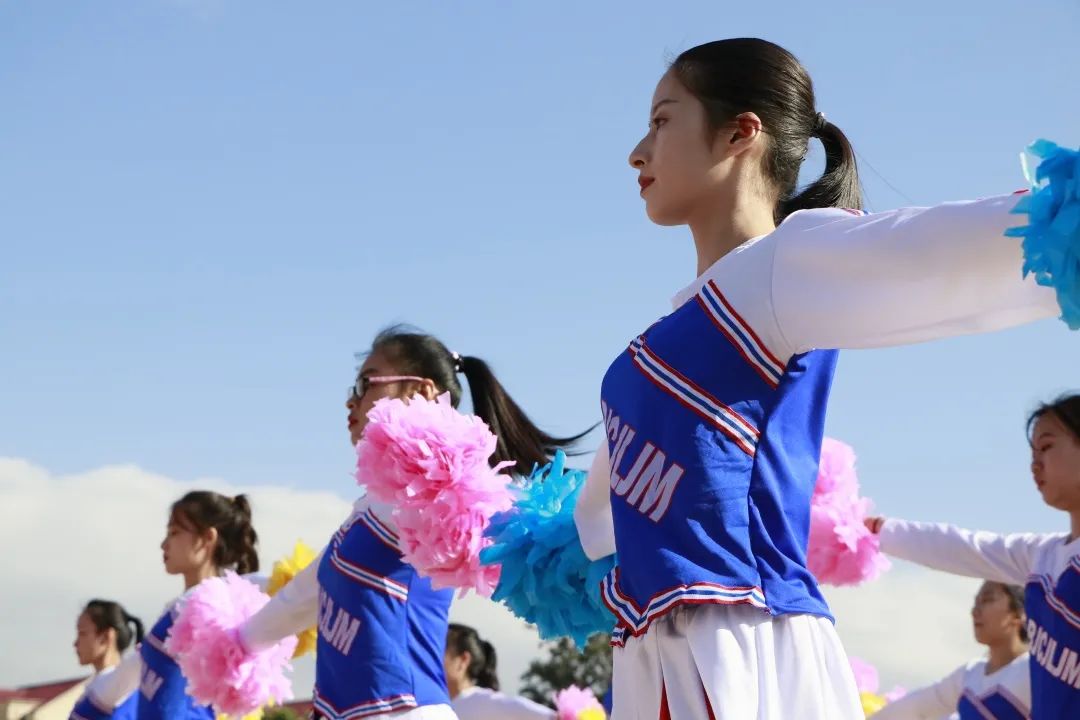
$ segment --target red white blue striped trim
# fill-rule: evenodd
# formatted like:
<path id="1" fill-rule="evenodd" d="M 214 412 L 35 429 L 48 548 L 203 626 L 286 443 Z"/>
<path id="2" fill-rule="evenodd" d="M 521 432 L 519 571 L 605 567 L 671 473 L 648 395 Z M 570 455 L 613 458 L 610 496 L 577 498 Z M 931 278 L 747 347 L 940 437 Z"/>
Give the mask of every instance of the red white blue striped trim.
<path id="1" fill-rule="evenodd" d="M 358 516 L 358 521 L 365 525 L 372 533 L 376 538 L 399 554 L 401 554 L 400 539 L 398 535 L 388 526 L 369 508 Z"/>
<path id="2" fill-rule="evenodd" d="M 335 546 L 331 552 L 330 560 L 332 566 L 347 577 L 359 583 L 384 593 L 404 603 L 408 598 L 408 586 L 376 573 L 369 569 L 346 560 L 342 557 Z"/>
<path id="3" fill-rule="evenodd" d="M 145 635 L 143 642 L 168 657 L 173 658 L 172 653 L 167 648 L 165 642 L 152 633 L 149 633 Z"/>
<path id="4" fill-rule="evenodd" d="M 991 713 L 985 706 L 986 701 L 996 696 L 1001 698 L 1013 708 L 1019 716 L 1025 719 L 1029 717 L 1029 709 L 1006 688 L 1001 685 L 996 685 L 980 695 L 975 695 L 971 689 L 965 689 L 963 695 L 973 706 L 991 720 L 997 720 L 997 716 Z"/>
<path id="5" fill-rule="evenodd" d="M 1071 608 L 1062 600 L 1055 593 L 1053 580 L 1047 575 L 1034 575 L 1029 578 L 1029 582 L 1034 582 L 1040 585 L 1047 605 L 1075 628 L 1080 629 L 1080 612 Z M 1076 565 L 1076 569 L 1080 570 L 1080 565 Z M 1074 558 L 1070 565 L 1077 560 Z"/>
<path id="6" fill-rule="evenodd" d="M 337 709 L 316 687 L 313 694 L 313 705 L 319 712 L 330 720 L 357 720 L 396 711 L 409 709 L 417 707 L 417 703 L 413 694 L 403 694 L 385 698 L 366 701 L 345 709 Z"/>
<path id="7" fill-rule="evenodd" d="M 752 457 L 755 453 L 759 432 L 752 424 L 664 361 L 649 348 L 643 337 L 638 337 L 630 346 L 629 351 L 637 367 L 656 385 L 732 439 L 742 450 Z"/>
<path id="8" fill-rule="evenodd" d="M 771 388 L 777 387 L 785 371 L 785 366 L 765 345 L 753 330 L 733 308 L 719 289 L 715 282 L 710 280 L 696 296 L 697 301 L 711 321 L 736 348 L 742 356 Z"/>
<path id="9" fill-rule="evenodd" d="M 100 712 L 107 715 L 115 711 L 115 708 L 111 708 L 100 700 L 95 697 L 93 693 L 88 691 L 85 696 L 86 700 L 96 709 Z M 125 703 L 126 699 L 120 702 Z"/>
<path id="10" fill-rule="evenodd" d="M 355 524 L 361 520 L 362 513 L 353 513 L 339 528 L 335 534 L 334 540 L 339 543 L 343 541 L 345 537 Z"/>
<path id="11" fill-rule="evenodd" d="M 643 610 L 620 590 L 618 580 L 619 570 L 616 566 L 604 579 L 601 586 L 602 601 L 619 620 L 620 627 L 612 634 L 612 643 L 623 644 L 627 635 L 636 637 L 645 633 L 652 622 L 678 606 L 690 604 L 749 604 L 768 611 L 763 591 L 757 587 L 729 587 L 715 583 L 703 582 L 681 585 L 658 593 L 651 598 Z"/>
<path id="12" fill-rule="evenodd" d="M 973 694 L 970 690 L 965 689 L 961 696 L 963 700 L 966 700 L 969 704 L 980 716 L 986 720 L 996 720 L 996 716 L 991 713 L 984 705 L 981 699 Z"/>

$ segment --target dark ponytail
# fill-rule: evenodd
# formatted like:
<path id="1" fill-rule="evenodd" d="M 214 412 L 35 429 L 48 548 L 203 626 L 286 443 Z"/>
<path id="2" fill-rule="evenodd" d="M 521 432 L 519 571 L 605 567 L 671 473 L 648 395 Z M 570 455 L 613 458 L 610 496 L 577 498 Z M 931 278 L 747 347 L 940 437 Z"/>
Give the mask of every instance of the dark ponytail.
<path id="1" fill-rule="evenodd" d="M 191 491 L 172 505 L 170 522 L 202 535 L 212 528 L 218 531 L 218 539 L 213 558 L 216 567 L 220 569 L 232 569 L 241 574 L 256 572 L 260 566 L 256 548 L 257 536 L 252 524 L 252 514 L 249 501 L 243 493 L 232 498 L 211 491 Z"/>
<path id="2" fill-rule="evenodd" d="M 140 643 L 144 636 L 142 622 L 136 617 L 129 614 L 120 604 L 113 601 L 94 599 L 87 603 L 83 611 L 93 624 L 99 633 L 111 629 L 115 630 L 117 651 L 122 652 L 134 644 Z"/>
<path id="3" fill-rule="evenodd" d="M 372 352 L 381 352 L 395 367 L 398 373 L 429 378 L 440 392 L 449 392 L 452 405 L 457 408 L 462 396 L 462 387 L 457 375 L 463 374 L 468 381 L 474 413 L 489 425 L 499 441 L 491 463 L 510 461 L 516 462 L 515 472 L 522 475 L 530 473 L 535 465 L 547 463 L 556 450 L 568 448 L 585 436 L 588 432 L 565 438 L 550 435 L 536 426 L 500 383 L 487 363 L 477 357 L 456 355 L 436 338 L 398 325 L 379 332 L 372 345 Z"/>
<path id="4" fill-rule="evenodd" d="M 772 43 L 757 38 L 735 38 L 707 43 L 682 52 L 670 68 L 681 84 L 703 104 L 713 135 L 743 112 L 753 112 L 760 118 L 768 146 L 764 158 L 764 175 L 771 184 L 775 199 L 774 219 L 779 222 L 796 210 L 827 207 L 862 208 L 862 197 L 854 151 L 843 132 L 818 112 L 811 78 L 805 68 L 791 53 Z M 798 176 L 811 138 L 818 138 L 824 147 L 826 164 L 824 175 L 801 192 L 797 192 Z"/>
<path id="5" fill-rule="evenodd" d="M 1080 443 L 1080 392 L 1061 396 L 1052 402 L 1042 404 L 1029 416 L 1027 424 L 1027 433 L 1030 439 L 1036 422 L 1045 415 L 1050 415 L 1057 419 L 1074 437 Z"/>
<path id="6" fill-rule="evenodd" d="M 823 175 L 797 195 L 781 201 L 778 207 L 778 221 L 798 210 L 831 207 L 862 209 L 862 196 L 854 150 L 846 136 L 837 126 L 823 119 L 814 136 L 821 140 L 825 153 L 825 167 Z"/>
<path id="7" fill-rule="evenodd" d="M 456 657 L 468 653 L 470 657 L 470 661 L 465 673 L 477 686 L 497 691 L 499 687 L 496 668 L 497 662 L 495 649 L 490 643 L 480 638 L 476 630 L 471 627 L 459 624 L 452 623 L 448 626 L 447 647 L 449 652 Z"/>

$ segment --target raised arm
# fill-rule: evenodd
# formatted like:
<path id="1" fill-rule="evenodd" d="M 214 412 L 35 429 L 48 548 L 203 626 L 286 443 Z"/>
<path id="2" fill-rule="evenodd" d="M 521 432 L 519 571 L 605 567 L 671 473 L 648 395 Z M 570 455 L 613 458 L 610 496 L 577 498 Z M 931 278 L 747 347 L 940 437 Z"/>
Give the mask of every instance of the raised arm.
<path id="1" fill-rule="evenodd" d="M 892 702 L 871 716 L 875 720 L 938 720 L 957 710 L 958 703 L 963 691 L 963 684 L 966 667 L 961 666 L 940 681 L 915 690 Z"/>
<path id="2" fill-rule="evenodd" d="M 882 551 L 890 555 L 949 573 L 1010 584 L 1025 584 L 1037 554 L 1043 547 L 1061 540 L 1061 535 L 1019 534 L 1002 535 L 980 531 L 971 531 L 943 524 L 912 522 L 895 519 L 869 522 L 871 529 L 879 532 Z"/>
<path id="3" fill-rule="evenodd" d="M 247 649 L 256 652 L 266 649 L 285 637 L 299 633 L 317 622 L 319 587 L 317 573 L 324 550 L 305 568 L 275 594 L 267 604 L 241 627 L 241 638 Z"/>
<path id="4" fill-rule="evenodd" d="M 1011 213 L 1020 198 L 1016 194 L 974 201 L 949 203 L 927 208 L 911 208 L 866 215 L 833 209 L 803 211 L 794 214 L 760 242 L 754 252 L 772 252 L 772 295 L 776 326 L 788 352 L 797 353 L 817 348 L 864 348 L 915 343 L 951 336 L 993 331 L 1057 315 L 1060 311 L 1053 289 L 1038 285 L 1032 275 L 1024 279 L 1022 246 L 1019 239 L 1005 236 L 1006 229 L 1024 224 L 1024 218 Z"/>

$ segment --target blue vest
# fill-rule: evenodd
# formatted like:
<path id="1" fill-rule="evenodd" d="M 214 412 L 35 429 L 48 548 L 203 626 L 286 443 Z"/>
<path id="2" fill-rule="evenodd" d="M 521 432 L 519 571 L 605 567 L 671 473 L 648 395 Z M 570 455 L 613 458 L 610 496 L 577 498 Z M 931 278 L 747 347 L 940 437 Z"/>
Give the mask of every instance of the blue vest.
<path id="1" fill-rule="evenodd" d="M 1074 556 L 1055 583 L 1048 575 L 1033 575 L 1026 586 L 1025 599 L 1029 634 L 1032 701 L 1031 720 L 1046 720 L 1062 718 L 1080 718 L 1080 556 Z"/>
<path id="2" fill-rule="evenodd" d="M 145 637 L 139 649 L 142 661 L 142 673 L 138 695 L 138 720 L 214 720 L 215 714 L 209 706 L 199 706 L 186 692 L 187 682 L 178 665 L 166 650 L 164 644 L 175 618 L 175 606 L 165 612 Z"/>
<path id="3" fill-rule="evenodd" d="M 430 583 L 402 560 L 396 533 L 369 510 L 354 515 L 334 536 L 321 561 L 317 576 L 320 584 L 315 686 L 313 704 L 317 712 L 331 720 L 354 720 L 426 705 L 449 704 L 443 662 L 452 590 L 434 591 Z"/>
<path id="4" fill-rule="evenodd" d="M 137 716 L 137 711 L 139 696 L 137 692 L 132 694 L 119 705 L 110 711 L 102 708 L 93 702 L 88 693 L 83 695 L 74 707 L 68 720 L 135 720 Z"/>
<path id="5" fill-rule="evenodd" d="M 714 282 L 707 283 L 697 295 L 652 326 L 612 363 L 602 385 L 602 407 L 609 445 L 611 501 L 619 563 L 601 586 L 605 602 L 618 619 L 612 643 L 645 633 L 652 621 L 683 604 L 750 604 L 773 614 L 806 613 L 830 617 L 828 608 L 806 563 L 811 497 L 816 482 L 827 401 L 838 353 L 818 350 L 794 356 L 782 365 L 733 309 Z"/>

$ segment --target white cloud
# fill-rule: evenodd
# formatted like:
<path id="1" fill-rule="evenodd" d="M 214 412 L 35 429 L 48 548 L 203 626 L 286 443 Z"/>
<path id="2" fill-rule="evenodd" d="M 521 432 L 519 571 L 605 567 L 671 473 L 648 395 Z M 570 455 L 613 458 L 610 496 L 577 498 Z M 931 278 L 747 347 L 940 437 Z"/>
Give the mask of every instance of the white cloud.
<path id="1" fill-rule="evenodd" d="M 236 487 L 215 479 L 181 482 L 131 466 L 112 466 L 73 475 L 51 475 L 47 470 L 20 459 L 0 458 L 0 548 L 0 576 L 5 587 L 0 636 L 4 648 L 24 648 L 21 652 L 0 652 L 0 687 L 39 682 L 82 674 L 71 647 L 76 617 L 83 604 L 94 596 L 118 600 L 150 626 L 167 602 L 182 590 L 182 580 L 164 573 L 159 548 L 170 504 L 191 488 L 206 488 L 229 494 L 243 492 L 250 496 L 264 570 L 290 551 L 297 538 L 318 549 L 348 514 L 351 502 L 329 493 L 277 487 Z M 473 625 L 496 645 L 500 656 L 500 677 L 511 690 L 530 661 L 538 654 L 539 637 L 502 607 L 472 595 L 454 603 L 451 615 L 457 621 Z M 314 667 L 309 656 L 297 662 L 293 683 L 298 697 L 309 697 Z"/>
<path id="2" fill-rule="evenodd" d="M 300 538 L 315 548 L 324 543 L 348 513 L 350 502 L 333 494 L 285 487 L 236 487 L 215 479 L 181 482 L 131 466 L 112 466 L 73 475 L 56 475 L 21 459 L 0 458 L 0 544 L 5 549 L 0 564 L 5 589 L 0 631 L 4 647 L 24 650 L 0 653 L 0 687 L 80 675 L 71 646 L 76 615 L 84 602 L 93 597 L 116 598 L 150 625 L 166 602 L 182 590 L 180 580 L 163 573 L 159 547 L 170 503 L 191 488 L 208 488 L 231 494 L 242 491 L 251 497 L 262 559 L 267 569 Z M 900 563 L 877 582 L 856 589 L 827 589 L 828 598 L 838 619 L 838 629 L 849 652 L 877 665 L 886 687 L 899 683 L 911 686 L 937 679 L 981 650 L 973 641 L 967 612 L 978 583 L 930 572 Z M 473 595 L 453 603 L 451 619 L 474 626 L 494 644 L 499 654 L 500 677 L 506 689 L 515 690 L 522 672 L 541 651 L 537 634 L 501 607 Z M 308 697 L 314 668 L 309 657 L 297 662 L 295 685 L 298 697 Z"/>
<path id="3" fill-rule="evenodd" d="M 895 562 L 893 568 L 878 580 L 856 588 L 823 588 L 837 622 L 837 629 L 849 655 L 860 658 L 878 667 L 884 692 L 897 684 L 912 688 L 942 678 L 961 664 L 981 654 L 984 648 L 975 643 L 969 611 L 980 581 L 930 571 L 904 562 Z"/>

